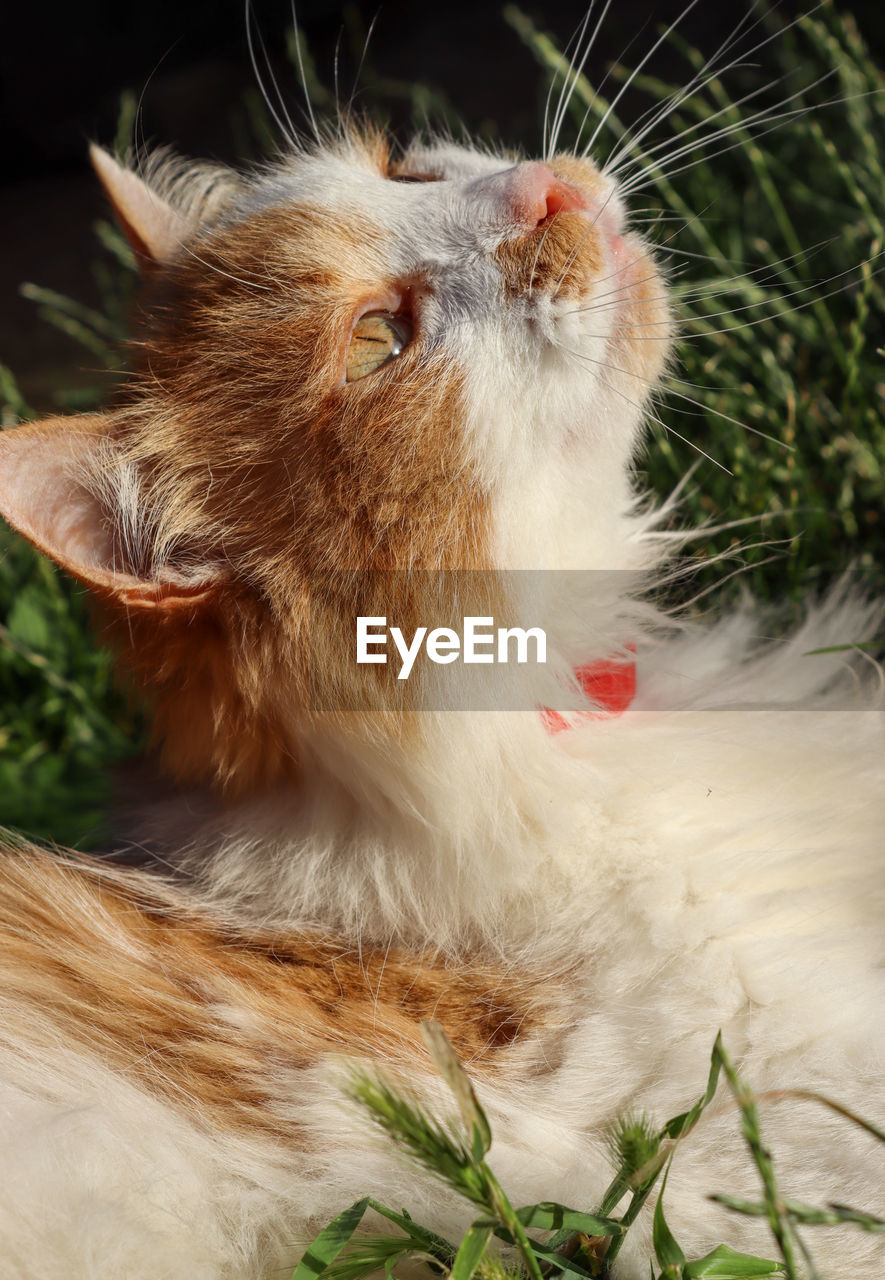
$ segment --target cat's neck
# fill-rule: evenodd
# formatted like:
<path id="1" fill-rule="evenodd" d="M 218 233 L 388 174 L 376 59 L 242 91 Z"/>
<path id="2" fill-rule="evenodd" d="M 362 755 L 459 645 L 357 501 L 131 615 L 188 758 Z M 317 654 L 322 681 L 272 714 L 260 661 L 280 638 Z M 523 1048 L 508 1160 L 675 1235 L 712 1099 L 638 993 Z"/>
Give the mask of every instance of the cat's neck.
<path id="1" fill-rule="evenodd" d="M 579 806 L 585 818 L 590 776 L 570 758 L 560 735 L 551 735 L 538 712 L 437 712 L 423 715 L 426 736 L 438 749 L 416 751 L 414 742 L 347 744 L 331 735 L 310 745 L 298 784 L 226 806 L 205 796 L 183 796 L 154 807 L 138 837 L 139 844 L 157 850 L 159 864 L 172 865 L 189 877 L 201 897 L 263 925 L 324 928 L 355 937 L 398 940 L 413 947 L 431 944 L 453 951 L 506 930 L 510 938 L 531 932 L 541 880 L 549 890 L 558 878 L 554 854 L 572 844 Z"/>

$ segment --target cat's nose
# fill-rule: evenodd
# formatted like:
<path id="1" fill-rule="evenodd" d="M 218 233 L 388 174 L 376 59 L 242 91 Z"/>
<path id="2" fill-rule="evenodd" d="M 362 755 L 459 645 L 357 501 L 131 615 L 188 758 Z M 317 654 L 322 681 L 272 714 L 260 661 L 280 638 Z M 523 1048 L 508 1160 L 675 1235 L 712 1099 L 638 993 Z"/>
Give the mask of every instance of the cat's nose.
<path id="1" fill-rule="evenodd" d="M 557 213 L 575 210 L 591 211 L 592 202 L 576 188 L 556 177 L 550 168 L 542 162 L 524 162 L 500 173 L 479 179 L 470 184 L 469 191 L 472 198 L 482 201 L 494 222 L 504 225 L 516 225 L 522 230 L 531 231 Z"/>

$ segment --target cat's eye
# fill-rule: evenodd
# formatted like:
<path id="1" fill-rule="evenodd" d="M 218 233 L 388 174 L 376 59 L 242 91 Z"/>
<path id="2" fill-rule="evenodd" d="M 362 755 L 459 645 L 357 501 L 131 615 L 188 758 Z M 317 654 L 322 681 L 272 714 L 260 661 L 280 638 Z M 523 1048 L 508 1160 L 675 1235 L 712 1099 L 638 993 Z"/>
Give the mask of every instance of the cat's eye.
<path id="1" fill-rule="evenodd" d="M 364 313 L 356 323 L 352 333 L 346 361 L 346 382 L 354 382 L 374 372 L 400 354 L 412 339 L 413 331 L 411 320 L 405 315 L 382 311 Z"/>
<path id="2" fill-rule="evenodd" d="M 420 183 L 437 182 L 441 180 L 437 175 L 425 173 L 402 173 L 388 175 L 390 181 L 401 183 Z"/>

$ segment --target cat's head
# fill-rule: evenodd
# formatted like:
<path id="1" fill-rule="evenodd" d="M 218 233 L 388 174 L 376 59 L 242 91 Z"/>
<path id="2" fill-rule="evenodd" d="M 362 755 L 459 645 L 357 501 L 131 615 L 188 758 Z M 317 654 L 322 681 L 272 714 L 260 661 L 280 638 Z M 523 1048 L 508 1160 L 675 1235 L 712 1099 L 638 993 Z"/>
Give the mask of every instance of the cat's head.
<path id="1" fill-rule="evenodd" d="M 245 788 L 287 773 L 294 756 L 318 625 L 329 683 L 345 681 L 355 613 L 378 611 L 379 600 L 359 596 L 374 570 L 634 567 L 637 554 L 629 548 L 630 466 L 646 402 L 666 359 L 670 323 L 664 287 L 644 242 L 629 231 L 615 183 L 584 158 L 524 162 L 449 142 L 418 144 L 397 156 L 378 132 L 350 131 L 247 175 L 162 158 L 138 174 L 96 150 L 95 166 L 145 271 L 127 388 L 108 412 L 23 426 L 0 436 L 0 508 L 10 522 L 102 598 L 129 664 L 157 698 L 159 731 L 173 769 Z M 327 584 L 339 570 L 349 586 L 336 594 Z M 318 622 L 316 575 L 327 583 Z"/>

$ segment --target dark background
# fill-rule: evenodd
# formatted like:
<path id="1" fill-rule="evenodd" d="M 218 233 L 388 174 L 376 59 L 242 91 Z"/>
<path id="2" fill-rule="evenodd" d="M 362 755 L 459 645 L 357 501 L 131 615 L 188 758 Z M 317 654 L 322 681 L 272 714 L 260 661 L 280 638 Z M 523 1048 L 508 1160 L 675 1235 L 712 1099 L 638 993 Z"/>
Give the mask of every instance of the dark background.
<path id="1" fill-rule="evenodd" d="M 0 43 L 0 245 L 0 360 L 14 370 L 26 394 L 39 408 L 49 407 L 51 388 L 76 378 L 85 358 L 74 345 L 39 320 L 34 306 L 18 296 L 19 282 L 29 279 L 90 302 L 96 300 L 90 264 L 96 252 L 91 225 L 103 212 L 102 200 L 85 162 L 86 142 L 113 140 L 122 90 L 132 89 L 140 96 L 141 136 L 195 154 L 235 161 L 243 144 L 232 121 L 235 106 L 256 83 L 247 53 L 245 6 L 238 0 L 155 0 L 128 4 L 113 0 L 85 0 L 59 7 L 17 0 L 3 19 Z M 533 59 L 501 17 L 501 4 L 480 0 L 449 0 L 437 5 L 400 0 L 347 5 L 341 0 L 297 0 L 297 13 L 320 77 L 329 85 L 338 46 L 342 96 L 349 96 L 354 80 L 359 29 L 376 20 L 368 56 L 372 72 L 401 81 L 419 80 L 440 90 L 470 128 L 483 129 L 493 120 L 506 140 L 522 140 L 530 151 L 538 140 L 540 73 Z M 661 23 L 671 22 L 683 6 L 670 0 L 614 0 L 587 69 L 598 81 L 608 62 L 623 55 L 636 62 L 653 43 Z M 288 0 L 253 0 L 254 18 L 296 120 L 301 109 L 296 76 L 285 54 L 285 31 L 292 19 Z M 689 41 L 711 54 L 745 11 L 743 5 L 701 0 L 680 27 Z M 585 0 L 528 1 L 521 6 L 565 45 L 585 14 Z M 885 27 L 880 0 L 857 0 L 845 6 L 855 13 L 865 37 L 881 55 L 885 50 Z M 685 75 L 672 53 L 661 52 L 653 63 L 657 74 Z M 393 96 L 387 106 L 395 127 L 405 129 L 410 107 Z M 783 0 L 778 11 L 793 16 L 812 6 Z"/>

